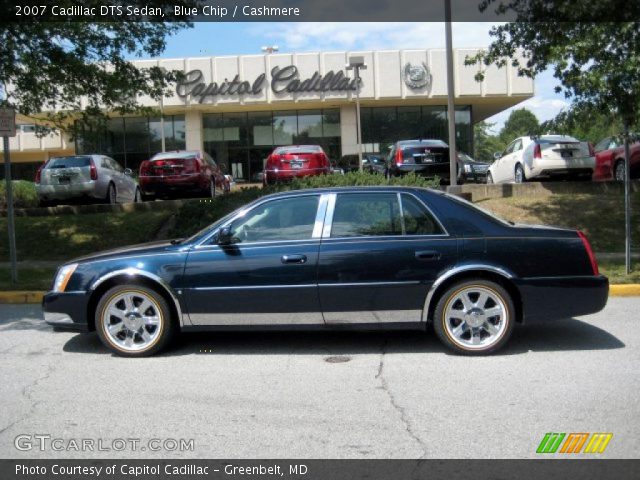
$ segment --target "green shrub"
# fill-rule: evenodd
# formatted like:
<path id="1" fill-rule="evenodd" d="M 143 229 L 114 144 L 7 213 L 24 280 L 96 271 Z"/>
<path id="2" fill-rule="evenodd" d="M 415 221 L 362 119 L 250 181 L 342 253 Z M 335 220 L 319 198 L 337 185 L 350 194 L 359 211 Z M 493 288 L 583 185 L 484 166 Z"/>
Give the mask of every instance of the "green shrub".
<path id="1" fill-rule="evenodd" d="M 440 182 L 438 178 L 433 178 L 429 179 L 412 173 L 403 176 L 387 179 L 382 174 L 363 172 L 350 172 L 343 175 L 336 174 L 305 177 L 295 180 L 289 184 L 284 184 L 278 188 L 285 190 L 313 188 L 355 186 L 384 186 L 389 185 L 434 188 L 439 186 Z"/>
<path id="2" fill-rule="evenodd" d="M 34 182 L 20 180 L 12 181 L 12 187 L 14 204 L 14 208 L 23 208 L 38 207 L 38 200 Z M 6 188 L 6 184 L 5 180 L 0 180 L 0 210 L 7 210 Z"/>

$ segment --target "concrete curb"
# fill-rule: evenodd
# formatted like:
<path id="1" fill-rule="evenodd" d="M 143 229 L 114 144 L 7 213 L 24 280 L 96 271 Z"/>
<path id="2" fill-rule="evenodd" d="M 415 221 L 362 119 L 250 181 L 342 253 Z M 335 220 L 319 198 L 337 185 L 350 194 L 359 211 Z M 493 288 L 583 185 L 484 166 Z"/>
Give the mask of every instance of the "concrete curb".
<path id="1" fill-rule="evenodd" d="M 0 304 L 40 304 L 42 301 L 43 295 L 47 292 L 41 291 L 0 291 Z M 615 285 L 610 285 L 609 296 L 616 297 L 640 296 L 640 284 L 619 284 Z"/>

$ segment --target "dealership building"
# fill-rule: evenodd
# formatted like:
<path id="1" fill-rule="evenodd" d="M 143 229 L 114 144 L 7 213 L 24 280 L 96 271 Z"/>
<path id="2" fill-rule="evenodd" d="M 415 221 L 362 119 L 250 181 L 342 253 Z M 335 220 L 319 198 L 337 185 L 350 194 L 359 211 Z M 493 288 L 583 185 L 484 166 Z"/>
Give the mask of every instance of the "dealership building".
<path id="1" fill-rule="evenodd" d="M 10 140 L 11 158 L 16 178 L 30 178 L 39 164 L 53 156 L 77 153 L 100 153 L 110 155 L 126 167 L 135 168 L 144 160 L 163 149 L 203 149 L 239 181 L 252 181 L 263 168 L 263 161 L 275 146 L 294 144 L 320 144 L 332 159 L 357 152 L 356 96 L 360 98 L 363 151 L 386 154 L 390 144 L 398 140 L 417 138 L 435 138 L 447 141 L 447 95 L 446 58 L 444 49 L 414 49 L 350 52 L 285 53 L 135 61 L 139 67 L 157 66 L 186 72 L 184 80 L 172 87 L 172 95 L 158 102 L 145 97 L 140 100 L 145 106 L 156 107 L 156 117 L 113 117 L 102 130 L 79 130 L 72 141 L 68 135 L 54 133 L 40 139 L 36 134 L 34 125 L 19 117 L 21 124 L 18 135 Z M 479 67 L 465 65 L 465 57 L 476 54 L 478 49 L 455 49 L 454 54 L 456 142 L 459 150 L 473 153 L 473 125 L 534 95 L 533 79 L 519 77 L 509 61 L 504 68 L 489 67 L 482 82 L 474 80 Z M 353 56 L 363 56 L 366 69 L 360 71 L 360 83 L 345 67 Z"/>

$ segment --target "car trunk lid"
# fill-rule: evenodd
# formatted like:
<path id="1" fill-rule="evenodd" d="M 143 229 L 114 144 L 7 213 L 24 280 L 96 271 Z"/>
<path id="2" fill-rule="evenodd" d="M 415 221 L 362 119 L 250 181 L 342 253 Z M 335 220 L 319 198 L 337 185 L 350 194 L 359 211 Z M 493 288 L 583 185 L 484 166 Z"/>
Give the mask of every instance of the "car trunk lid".
<path id="1" fill-rule="evenodd" d="M 40 183 L 44 185 L 70 185 L 92 181 L 92 159 L 88 156 L 71 157 L 51 158 L 42 169 L 40 175 Z"/>

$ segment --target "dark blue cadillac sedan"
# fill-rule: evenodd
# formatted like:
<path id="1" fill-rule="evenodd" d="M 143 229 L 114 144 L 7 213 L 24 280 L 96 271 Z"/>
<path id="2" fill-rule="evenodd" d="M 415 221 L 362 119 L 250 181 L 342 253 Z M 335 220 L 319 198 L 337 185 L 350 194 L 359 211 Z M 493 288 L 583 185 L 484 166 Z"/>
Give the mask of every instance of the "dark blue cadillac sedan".
<path id="1" fill-rule="evenodd" d="M 404 328 L 422 330 L 431 322 L 438 337 L 451 349 L 464 354 L 488 354 L 506 344 L 516 323 L 558 319 L 597 312 L 607 304 L 608 279 L 600 274 L 587 238 L 577 230 L 509 224 L 461 199 L 440 192 L 420 188 L 356 187 L 297 191 L 266 196 L 233 213 L 188 239 L 135 246 L 85 257 L 59 267 L 52 289 L 43 299 L 45 321 L 57 327 L 83 331 L 96 331 L 105 345 L 123 356 L 143 356 L 159 352 L 179 330 L 263 328 Z"/>

